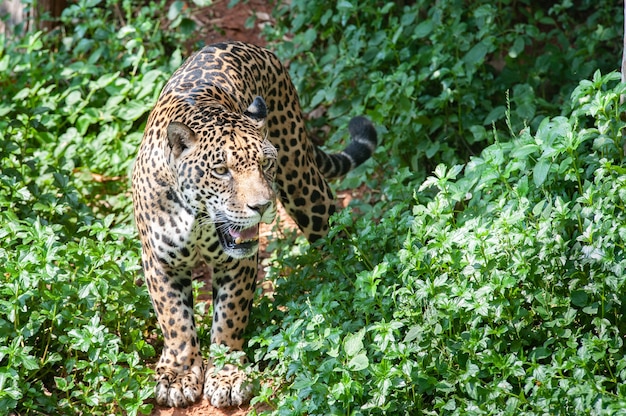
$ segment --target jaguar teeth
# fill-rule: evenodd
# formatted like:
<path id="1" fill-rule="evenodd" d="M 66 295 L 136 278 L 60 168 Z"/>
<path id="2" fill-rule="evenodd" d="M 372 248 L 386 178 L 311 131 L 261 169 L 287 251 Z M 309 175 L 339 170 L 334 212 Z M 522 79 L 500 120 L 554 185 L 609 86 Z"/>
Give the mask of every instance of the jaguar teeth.
<path id="1" fill-rule="evenodd" d="M 258 241 L 258 238 L 254 238 L 245 240 L 244 239 L 240 237 L 236 237 L 234 240 L 234 243 L 237 245 L 241 244 L 245 242 L 251 242 Z"/>

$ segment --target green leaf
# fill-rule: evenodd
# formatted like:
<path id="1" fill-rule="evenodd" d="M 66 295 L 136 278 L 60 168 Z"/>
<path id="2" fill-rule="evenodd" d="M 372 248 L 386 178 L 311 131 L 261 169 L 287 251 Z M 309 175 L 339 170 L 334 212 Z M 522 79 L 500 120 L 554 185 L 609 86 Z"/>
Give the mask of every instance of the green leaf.
<path id="1" fill-rule="evenodd" d="M 483 125 L 490 125 L 495 122 L 499 120 L 503 119 L 506 111 L 506 108 L 503 106 L 497 106 L 491 110 L 485 118 L 483 122 Z"/>
<path id="2" fill-rule="evenodd" d="M 548 160 L 542 159 L 533 167 L 533 181 L 536 187 L 540 187 L 545 182 L 547 177 L 550 170 L 551 164 Z"/>
<path id="3" fill-rule="evenodd" d="M 348 362 L 348 368 L 353 371 L 360 371 L 366 369 L 369 365 L 369 361 L 367 356 L 364 352 L 356 355 Z"/>
<path id="4" fill-rule="evenodd" d="M 489 51 L 489 46 L 484 39 L 472 47 L 466 54 L 463 58 L 463 60 L 467 65 L 471 66 L 475 66 L 483 63 L 484 59 L 486 55 Z"/>
<path id="5" fill-rule="evenodd" d="M 150 107 L 143 102 L 131 101 L 118 110 L 118 116 L 123 120 L 132 121 L 136 120 L 142 116 L 150 111 Z"/>
<path id="6" fill-rule="evenodd" d="M 571 295 L 571 300 L 572 304 L 578 307 L 583 307 L 587 306 L 588 300 L 588 296 L 586 291 L 582 290 L 574 290 Z"/>
<path id="7" fill-rule="evenodd" d="M 425 37 L 429 35 L 433 30 L 434 25 L 433 24 L 432 20 L 428 19 L 421 22 L 415 27 L 414 32 L 413 31 L 415 39 L 420 39 Z"/>
<path id="8" fill-rule="evenodd" d="M 344 0 L 337 2 L 337 9 L 341 11 L 343 10 L 344 11 L 350 10 L 354 8 L 354 6 L 351 2 Z"/>
<path id="9" fill-rule="evenodd" d="M 80 136 L 85 135 L 90 126 L 99 123 L 100 119 L 99 120 L 99 115 L 96 109 L 92 108 L 85 109 L 76 122 L 76 127 Z"/>
<path id="10" fill-rule="evenodd" d="M 511 153 L 511 157 L 517 159 L 526 159 L 528 155 L 538 152 L 541 148 L 536 144 L 532 143 L 528 143 L 520 146 L 515 146 Z"/>
<path id="11" fill-rule="evenodd" d="M 103 75 L 97 80 L 90 83 L 90 89 L 95 90 L 102 89 L 109 85 L 110 84 L 119 77 L 120 73 L 118 72 L 113 72 L 115 73 L 111 73 Z"/>
<path id="12" fill-rule="evenodd" d="M 518 36 L 515 40 L 511 48 L 510 48 L 508 53 L 509 57 L 510 57 L 514 59 L 518 57 L 520 53 L 524 50 L 525 46 L 524 38 L 522 36 Z"/>
<path id="13" fill-rule="evenodd" d="M 185 4 L 184 2 L 180 0 L 175 0 L 170 6 L 167 15 L 168 20 L 172 21 L 176 20 L 176 18 L 180 16 L 181 11 L 182 11 Z"/>
<path id="14" fill-rule="evenodd" d="M 55 376 L 54 378 L 56 386 L 62 391 L 67 391 L 68 387 L 68 384 L 66 379 L 62 377 L 59 377 Z"/>
<path id="15" fill-rule="evenodd" d="M 30 370 L 38 370 L 40 367 L 37 359 L 34 357 L 30 355 L 22 355 L 20 360 L 25 369 Z"/>
<path id="16" fill-rule="evenodd" d="M 194 4 L 200 7 L 206 7 L 211 6 L 214 2 L 214 0 L 192 0 Z M 231 0 L 228 5 L 229 9 L 233 7 L 232 2 L 233 4 L 233 0 Z"/>
<path id="17" fill-rule="evenodd" d="M 69 93 L 66 98 L 66 105 L 69 107 L 74 107 L 83 100 L 82 96 L 81 91 L 77 90 L 74 90 Z"/>
<path id="18" fill-rule="evenodd" d="M 309 104 L 311 108 L 315 108 L 316 107 L 324 101 L 326 97 L 326 93 L 325 90 L 321 89 L 316 92 L 316 93 L 311 100 Z"/>
<path id="19" fill-rule="evenodd" d="M 551 356 L 553 352 L 549 349 L 545 347 L 539 347 L 532 350 L 529 356 L 530 359 L 535 361 L 543 359 Z"/>
<path id="20" fill-rule="evenodd" d="M 364 347 L 363 340 L 365 333 L 365 329 L 362 329 L 356 333 L 352 334 L 348 334 L 344 339 L 344 350 L 346 354 L 350 357 L 354 356 L 358 353 L 362 351 Z"/>
<path id="21" fill-rule="evenodd" d="M 423 331 L 421 327 L 416 325 L 416 326 L 411 327 L 405 336 L 404 341 L 406 343 L 412 342 L 414 340 L 418 338 Z"/>

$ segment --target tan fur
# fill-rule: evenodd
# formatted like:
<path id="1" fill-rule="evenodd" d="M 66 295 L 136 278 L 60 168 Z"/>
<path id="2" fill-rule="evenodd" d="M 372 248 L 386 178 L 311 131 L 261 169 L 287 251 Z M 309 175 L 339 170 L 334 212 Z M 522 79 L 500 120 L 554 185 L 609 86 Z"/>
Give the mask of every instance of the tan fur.
<path id="1" fill-rule="evenodd" d="M 146 281 L 164 338 L 164 347 L 157 369 L 156 400 L 158 404 L 177 407 L 191 405 L 204 392 L 214 406 L 240 405 L 250 399 L 251 391 L 242 372 L 232 366 L 217 372 L 205 367 L 194 322 L 191 283 L 192 270 L 202 261 L 212 268 L 214 313 L 210 342 L 224 344 L 232 350 L 241 350 L 254 294 L 257 268 L 257 247 L 253 236 L 259 222 L 271 222 L 274 216 L 276 194 L 310 241 L 327 234 L 329 216 L 334 212 L 332 193 L 323 176 L 331 168 L 340 175 L 351 165 L 344 156 L 327 155 L 316 149 L 308 140 L 297 96 L 288 74 L 275 56 L 266 50 L 249 44 L 234 42 L 209 46 L 188 59 L 173 75 L 163 90 L 149 118 L 133 172 L 132 187 L 136 221 L 142 245 L 142 260 Z M 363 119 L 358 124 L 362 142 L 373 148 L 376 142 L 374 128 Z M 320 171 L 320 161 L 331 167 Z"/>

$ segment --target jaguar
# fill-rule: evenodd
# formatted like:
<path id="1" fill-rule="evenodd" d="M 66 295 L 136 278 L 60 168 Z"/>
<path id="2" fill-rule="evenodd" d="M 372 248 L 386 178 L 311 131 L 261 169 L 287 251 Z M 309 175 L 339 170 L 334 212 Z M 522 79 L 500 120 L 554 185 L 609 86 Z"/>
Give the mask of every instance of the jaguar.
<path id="1" fill-rule="evenodd" d="M 241 351 L 244 344 L 243 333 L 249 321 L 257 277 L 259 237 L 259 224 L 273 222 L 279 200 L 307 239 L 314 241 L 326 235 L 329 227 L 328 219 L 335 211 L 334 196 L 326 180 L 340 177 L 369 158 L 377 147 L 377 133 L 372 123 L 363 116 L 354 117 L 347 126 L 352 139 L 343 151 L 331 154 L 319 149 L 308 137 L 297 94 L 287 71 L 278 58 L 266 48 L 235 41 L 209 45 L 188 58 L 164 86 L 149 116 L 133 167 L 132 188 L 134 214 L 141 245 L 144 277 L 163 337 L 163 350 L 155 369 L 156 381 L 155 396 L 158 405 L 184 408 L 205 396 L 215 408 L 245 404 L 252 395 L 251 384 L 239 366 L 227 365 L 219 370 L 202 357 L 194 314 L 192 282 L 197 265 L 204 265 L 211 274 L 213 311 L 210 343 L 224 344 L 231 351 Z"/>

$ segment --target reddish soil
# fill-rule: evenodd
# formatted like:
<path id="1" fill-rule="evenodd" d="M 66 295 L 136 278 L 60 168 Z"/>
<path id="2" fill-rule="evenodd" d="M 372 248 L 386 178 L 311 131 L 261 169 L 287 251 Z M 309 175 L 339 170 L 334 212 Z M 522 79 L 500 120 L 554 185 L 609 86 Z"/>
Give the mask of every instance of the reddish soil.
<path id="1" fill-rule="evenodd" d="M 203 400 L 190 407 L 186 408 L 176 408 L 176 409 L 156 407 L 151 414 L 151 416 L 229 416 L 240 416 L 247 415 L 251 409 L 249 406 L 238 408 L 234 408 L 218 409 L 211 406 L 206 400 Z M 264 410 L 268 410 L 268 407 L 261 407 L 257 406 L 256 409 L 258 413 Z"/>
<path id="2" fill-rule="evenodd" d="M 228 40 L 235 40 L 244 41 L 263 46 L 265 45 L 265 41 L 260 35 L 263 26 L 271 21 L 272 6 L 266 1 L 256 0 L 240 1 L 232 8 L 228 8 L 229 0 L 215 0 L 211 6 L 192 11 L 192 18 L 200 29 L 197 38 L 207 44 Z M 245 23 L 252 16 L 256 17 L 253 28 L 245 28 Z"/>

